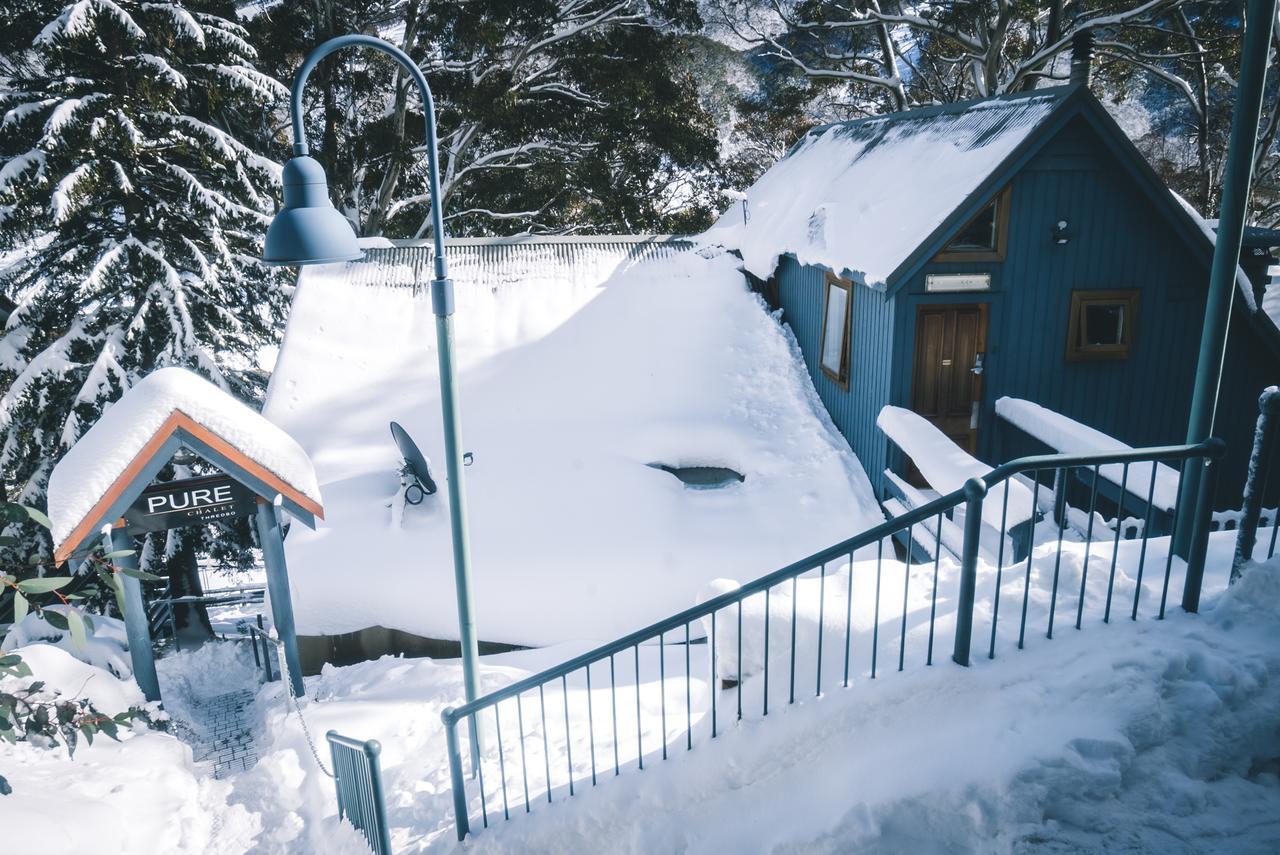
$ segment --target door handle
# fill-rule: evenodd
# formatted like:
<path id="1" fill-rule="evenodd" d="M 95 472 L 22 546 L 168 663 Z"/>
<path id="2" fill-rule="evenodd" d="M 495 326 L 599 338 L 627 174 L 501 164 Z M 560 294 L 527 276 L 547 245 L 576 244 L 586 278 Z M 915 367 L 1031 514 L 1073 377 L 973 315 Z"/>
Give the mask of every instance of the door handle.
<path id="1" fill-rule="evenodd" d="M 976 375 L 982 375 L 984 372 L 984 359 L 985 355 L 982 351 L 975 354 L 974 366 L 969 370 Z"/>

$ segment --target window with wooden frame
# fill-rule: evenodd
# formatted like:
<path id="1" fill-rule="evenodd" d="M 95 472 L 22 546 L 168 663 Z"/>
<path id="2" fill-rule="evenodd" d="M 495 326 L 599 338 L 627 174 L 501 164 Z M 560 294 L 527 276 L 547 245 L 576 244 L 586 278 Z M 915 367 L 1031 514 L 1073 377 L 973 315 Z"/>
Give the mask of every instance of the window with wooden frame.
<path id="1" fill-rule="evenodd" d="M 964 225 L 934 260 L 948 262 L 1001 261 L 1005 259 L 1009 218 L 1010 189 L 1006 187 L 995 198 Z"/>
<path id="2" fill-rule="evenodd" d="M 1126 360 L 1130 355 L 1133 341 L 1139 297 L 1138 290 L 1078 290 L 1072 292 L 1066 356 L 1067 361 L 1106 360 Z"/>
<path id="3" fill-rule="evenodd" d="M 849 381 L 850 346 L 849 337 L 851 323 L 852 295 L 851 283 L 828 272 L 825 280 L 823 321 L 820 348 L 820 366 L 824 374 L 847 389 Z"/>

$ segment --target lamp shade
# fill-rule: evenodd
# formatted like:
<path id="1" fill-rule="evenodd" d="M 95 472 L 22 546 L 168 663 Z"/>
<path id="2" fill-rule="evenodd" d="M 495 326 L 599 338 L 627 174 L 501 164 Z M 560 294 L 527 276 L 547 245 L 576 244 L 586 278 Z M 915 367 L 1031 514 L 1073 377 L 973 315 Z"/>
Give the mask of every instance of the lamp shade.
<path id="1" fill-rule="evenodd" d="M 363 255 L 350 222 L 331 205 L 326 179 L 321 165 L 311 157 L 299 156 L 289 160 L 283 171 L 284 205 L 271 222 L 266 236 L 263 262 L 273 266 L 293 266 L 330 263 L 360 259 Z"/>

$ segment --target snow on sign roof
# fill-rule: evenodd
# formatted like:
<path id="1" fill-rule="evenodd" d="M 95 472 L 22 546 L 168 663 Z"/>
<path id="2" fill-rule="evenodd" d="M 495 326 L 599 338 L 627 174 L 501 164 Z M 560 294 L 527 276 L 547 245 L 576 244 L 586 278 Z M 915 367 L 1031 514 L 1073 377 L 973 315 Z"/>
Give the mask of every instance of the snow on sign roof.
<path id="1" fill-rule="evenodd" d="M 740 251 L 747 270 L 761 279 L 771 276 L 781 255 L 793 252 L 801 264 L 824 266 L 878 288 L 1054 110 L 1070 87 L 1059 87 L 1041 92 L 917 110 L 837 124 L 813 130 L 747 191 L 747 223 L 740 205 L 732 205 L 704 239 Z"/>
<path id="2" fill-rule="evenodd" d="M 159 450 L 164 441 L 177 431 L 196 434 L 228 455 L 255 463 L 259 478 L 266 485 L 288 496 L 315 516 L 321 515 L 321 497 L 315 473 L 305 452 L 288 434 L 234 397 L 185 368 L 163 368 L 142 379 L 106 409 L 99 419 L 56 464 L 48 486 L 48 513 L 59 560 L 63 560 L 115 514 L 122 494 Z"/>
<path id="3" fill-rule="evenodd" d="M 456 286 L 456 354 L 463 448 L 475 454 L 466 472 L 477 628 L 484 640 L 530 644 L 609 637 L 693 605 L 702 586 L 716 577 L 753 578 L 850 536 L 883 519 L 862 468 L 822 411 L 790 338 L 747 288 L 732 256 L 705 257 L 678 245 L 609 237 L 453 243 L 448 264 Z M 428 458 L 441 459 L 443 446 L 434 322 L 429 299 L 407 287 L 417 274 L 430 278 L 428 247 L 368 250 L 365 261 L 303 270 L 263 413 L 297 437 L 314 459 L 326 499 L 326 521 L 314 531 L 294 529 L 286 541 L 298 633 L 330 635 L 379 625 L 436 638 L 458 637 L 446 487 L 416 506 L 396 507 L 400 461 L 388 422 L 402 423 Z M 730 467 L 746 478 L 719 489 L 691 489 L 651 464 Z"/>

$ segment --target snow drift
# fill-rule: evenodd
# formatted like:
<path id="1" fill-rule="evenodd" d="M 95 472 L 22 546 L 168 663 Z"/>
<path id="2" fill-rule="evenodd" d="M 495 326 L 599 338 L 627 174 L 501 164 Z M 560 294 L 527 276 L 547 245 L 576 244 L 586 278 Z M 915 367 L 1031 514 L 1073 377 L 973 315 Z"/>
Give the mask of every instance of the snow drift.
<path id="1" fill-rule="evenodd" d="M 616 635 L 691 605 L 703 584 L 717 577 L 752 578 L 857 533 L 883 519 L 859 463 L 821 410 L 791 340 L 746 288 L 735 258 L 684 253 L 674 258 L 633 263 L 617 252 L 583 256 L 567 267 L 552 244 L 543 257 L 538 247 L 519 247 L 503 278 L 455 265 L 457 353 L 464 447 L 476 456 L 467 473 L 478 629 L 483 639 L 531 644 Z M 309 269 L 302 275 L 264 413 L 300 441 L 315 462 L 326 500 L 326 522 L 314 533 L 295 526 L 286 542 L 299 633 L 337 634 L 380 624 L 430 637 L 457 637 L 452 564 L 445 488 L 416 507 L 397 508 L 399 458 L 388 431 L 389 420 L 403 424 L 428 456 L 440 454 L 442 440 L 433 318 L 427 296 L 414 297 L 414 268 L 379 262 L 376 250 L 365 263 Z M 745 475 L 745 481 L 717 490 L 693 490 L 650 463 L 729 467 Z"/>

